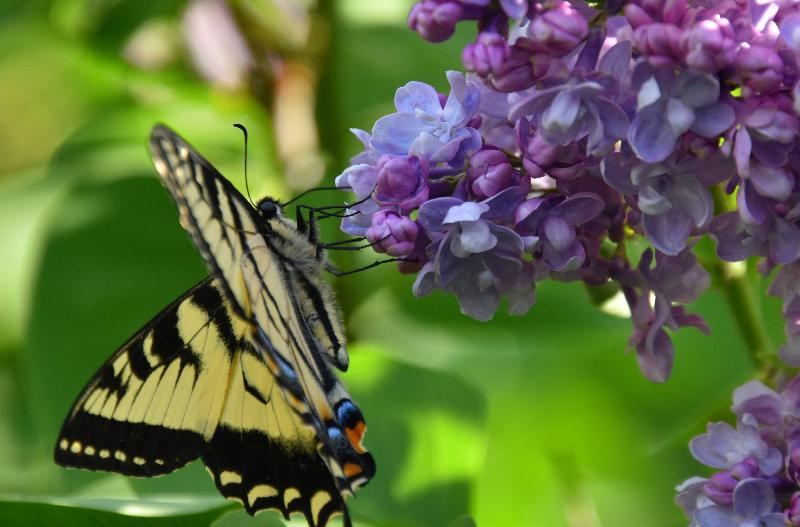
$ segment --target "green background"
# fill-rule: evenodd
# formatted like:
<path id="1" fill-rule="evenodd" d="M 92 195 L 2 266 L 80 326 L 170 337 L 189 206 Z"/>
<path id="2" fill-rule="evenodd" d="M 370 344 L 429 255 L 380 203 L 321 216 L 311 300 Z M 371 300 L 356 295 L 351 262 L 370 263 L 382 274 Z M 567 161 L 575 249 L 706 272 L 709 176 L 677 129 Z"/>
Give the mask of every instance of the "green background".
<path id="1" fill-rule="evenodd" d="M 271 112 L 244 91 L 224 91 L 206 84 L 183 55 L 158 72 L 142 71 L 122 58 L 121 48 L 142 25 L 155 19 L 174 29 L 178 41 L 183 1 L 155 2 L 65 0 L 18 2 L 0 1 L 0 433 L 0 525 L 282 525 L 279 515 L 269 512 L 252 519 L 220 497 L 198 463 L 163 478 L 147 480 L 63 470 L 50 461 L 56 435 L 69 406 L 93 371 L 128 337 L 161 308 L 205 275 L 202 262 L 178 223 L 175 208 L 158 181 L 144 145 L 152 124 L 161 120 L 180 132 L 243 189 L 241 136 L 230 124 L 241 121 L 250 129 L 249 177 L 254 194 L 290 198 L 272 140 Z M 540 284 L 537 304 L 525 318 L 499 314 L 487 324 L 461 316 L 454 298 L 440 294 L 417 300 L 410 294 L 412 280 L 389 265 L 333 281 L 346 314 L 351 356 L 351 369 L 343 378 L 370 424 L 365 443 L 377 460 L 377 477 L 349 503 L 357 526 L 673 526 L 687 523 L 673 502 L 675 484 L 703 470 L 688 454 L 687 441 L 711 419 L 727 419 L 731 391 L 753 373 L 722 294 L 712 289 L 694 306 L 713 328 L 709 337 L 690 329 L 675 335 L 676 365 L 670 382 L 655 386 L 640 376 L 633 355 L 625 353 L 631 322 L 597 310 L 580 284 Z M 316 112 L 328 185 L 360 148 L 348 127 L 370 128 L 375 119 L 392 111 L 393 90 L 412 79 L 427 82 L 446 92 L 445 70 L 460 68 L 460 49 L 475 33 L 468 23 L 445 45 L 428 44 L 404 26 L 410 0 L 379 2 L 347 0 L 312 7 L 324 52 L 319 62 Z M 778 301 L 767 298 L 763 307 L 775 342 L 782 340 Z M 332 255 L 344 270 L 373 261 L 374 254 Z M 269 20 L 274 8 L 268 0 L 233 2 L 255 10 Z M 347 197 L 334 192 L 310 196 L 305 203 L 335 203 Z M 326 241 L 344 238 L 331 219 L 322 227 Z"/>

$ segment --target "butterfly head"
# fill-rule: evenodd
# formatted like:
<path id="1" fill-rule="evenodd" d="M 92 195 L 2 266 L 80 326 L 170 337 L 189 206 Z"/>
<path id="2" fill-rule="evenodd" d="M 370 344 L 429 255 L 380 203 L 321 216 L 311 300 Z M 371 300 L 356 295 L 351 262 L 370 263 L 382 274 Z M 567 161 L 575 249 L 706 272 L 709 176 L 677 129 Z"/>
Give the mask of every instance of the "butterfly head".
<path id="1" fill-rule="evenodd" d="M 266 197 L 257 202 L 257 208 L 260 215 L 267 220 L 274 219 L 282 214 L 280 202 L 270 197 Z"/>

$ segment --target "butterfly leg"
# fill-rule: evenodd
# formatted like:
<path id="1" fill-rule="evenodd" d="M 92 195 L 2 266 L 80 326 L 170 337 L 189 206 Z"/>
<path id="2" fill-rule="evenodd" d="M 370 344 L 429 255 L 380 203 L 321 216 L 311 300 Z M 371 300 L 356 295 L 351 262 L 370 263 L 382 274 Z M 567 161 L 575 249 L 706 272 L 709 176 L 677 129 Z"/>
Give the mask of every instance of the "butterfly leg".
<path id="1" fill-rule="evenodd" d="M 378 260 L 370 264 L 354 269 L 346 271 L 342 271 L 330 264 L 325 266 L 326 271 L 337 277 L 341 277 L 353 274 L 373 268 L 386 263 L 408 261 L 415 261 L 407 258 L 390 258 L 388 259 Z"/>

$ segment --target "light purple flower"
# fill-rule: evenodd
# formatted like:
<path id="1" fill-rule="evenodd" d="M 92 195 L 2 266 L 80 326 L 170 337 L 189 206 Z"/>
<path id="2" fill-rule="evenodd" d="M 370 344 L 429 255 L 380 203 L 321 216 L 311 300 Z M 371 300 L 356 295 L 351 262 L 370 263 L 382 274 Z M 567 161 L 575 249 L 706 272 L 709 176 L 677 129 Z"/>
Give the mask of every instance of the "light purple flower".
<path id="1" fill-rule="evenodd" d="M 800 228 L 796 222 L 775 216 L 768 210 L 762 218 L 747 217 L 749 221 L 744 221 L 742 215 L 747 209 L 743 206 L 747 195 L 755 195 L 746 185 L 739 190 L 740 211 L 725 213 L 714 218 L 709 226 L 709 233 L 717 244 L 717 254 L 720 259 L 731 262 L 742 261 L 754 255 L 768 256 L 772 262 L 779 264 L 789 264 L 800 258 Z"/>
<path id="2" fill-rule="evenodd" d="M 486 81 L 473 73 L 469 73 L 467 77 L 468 82 L 474 82 L 479 89 L 480 101 L 478 113 L 481 123 L 478 129 L 486 146 L 492 146 L 512 153 L 516 148 L 516 139 L 515 124 L 508 119 L 509 109 L 508 94 L 496 91 L 489 86 Z"/>
<path id="3" fill-rule="evenodd" d="M 354 236 L 363 236 L 371 224 L 372 216 L 380 207 L 371 197 L 377 182 L 377 168 L 373 165 L 361 163 L 348 167 L 335 179 L 335 185 L 339 188 L 348 189 L 355 193 L 358 203 L 347 208 L 341 223 L 341 230 Z"/>
<path id="4" fill-rule="evenodd" d="M 553 145 L 565 145 L 584 138 L 588 138 L 586 150 L 587 155 L 599 155 L 604 153 L 618 140 L 624 136 L 629 121 L 626 114 L 613 99 L 621 78 L 615 77 L 627 71 L 631 50 L 629 42 L 621 42 L 608 51 L 597 66 L 597 71 L 589 73 L 577 72 L 568 79 L 557 76 L 551 76 L 544 80 L 537 89 L 523 96 L 512 105 L 509 116 L 514 121 L 528 115 L 544 139 Z M 585 50 L 578 59 L 585 59 L 587 68 L 593 69 L 597 56 Z M 600 46 L 602 40 L 591 44 Z"/>
<path id="5" fill-rule="evenodd" d="M 762 479 L 750 478 L 738 483 L 733 493 L 733 503 L 732 508 L 716 505 L 701 508 L 695 513 L 694 520 L 698 527 L 783 527 L 787 525 L 786 519 L 782 512 L 777 511 L 777 505 L 774 491 L 768 482 Z"/>
<path id="6" fill-rule="evenodd" d="M 485 321 L 491 319 L 499 304 L 501 295 L 508 295 L 512 302 L 508 310 L 513 314 L 523 314 L 534 303 L 533 270 L 522 261 L 523 241 L 514 231 L 497 223 L 509 219 L 523 196 L 517 188 L 510 188 L 493 197 L 480 203 L 462 201 L 456 198 L 438 198 L 428 201 L 420 207 L 418 221 L 433 242 L 428 250 L 434 257 L 421 270 L 414 285 L 414 295 L 425 296 L 437 288 L 456 294 L 462 312 L 478 320 Z"/>
<path id="7" fill-rule="evenodd" d="M 738 111 L 743 115 L 738 119 L 742 125 L 729 135 L 732 140 L 723 145 L 723 151 L 727 154 L 732 154 L 736 164 L 738 174 L 753 186 L 756 191 L 762 196 L 784 201 L 794 189 L 794 178 L 786 166 L 799 128 L 797 117 L 790 112 L 791 104 L 786 97 L 763 99 L 750 103 Z"/>
<path id="8" fill-rule="evenodd" d="M 582 154 L 580 146 L 575 142 L 564 146 L 552 146 L 526 118 L 521 118 L 518 123 L 517 130 L 517 144 L 522 154 L 522 164 L 527 174 L 533 178 L 540 178 L 546 175 L 560 181 L 566 181 L 577 177 L 585 171 L 584 163 L 586 156 Z"/>
<path id="9" fill-rule="evenodd" d="M 515 230 L 523 236 L 526 251 L 539 255 L 554 271 L 567 271 L 576 269 L 582 265 L 586 257 L 585 249 L 576 235 L 576 227 L 593 219 L 601 213 L 605 205 L 600 198 L 590 193 L 580 193 L 563 199 L 533 198 L 522 203 L 515 212 Z"/>
<path id="10" fill-rule="evenodd" d="M 429 85 L 419 82 L 410 82 L 396 91 L 395 102 L 398 112 L 379 119 L 374 126 L 370 143 L 371 148 L 381 154 L 396 156 L 417 156 L 434 164 L 444 162 L 459 166 L 466 156 L 480 148 L 482 140 L 477 130 L 466 125 L 476 114 L 480 102 L 478 88 L 459 72 L 449 71 L 447 76 L 451 86 L 451 91 L 443 108 L 436 90 Z"/>
<path id="11" fill-rule="evenodd" d="M 697 510 L 715 504 L 704 494 L 704 489 L 709 479 L 696 476 L 688 479 L 676 487 L 678 493 L 675 498 L 676 504 L 680 507 L 687 518 L 692 519 Z"/>
<path id="12" fill-rule="evenodd" d="M 702 463 L 713 468 L 730 469 L 750 458 L 755 459 L 764 475 L 773 475 L 783 467 L 783 456 L 777 448 L 771 447 L 762 439 L 757 428 L 740 422 L 735 430 L 728 422 L 708 423 L 707 432 L 690 440 L 690 451 L 695 458 Z"/>
<path id="13" fill-rule="evenodd" d="M 796 377 L 787 384 L 779 394 L 759 381 L 750 381 L 739 387 L 733 392 L 733 403 L 731 409 L 740 421 L 757 426 L 762 437 L 771 444 L 779 444 L 784 438 L 786 431 L 785 424 L 790 424 L 800 419 L 800 377 Z"/>
<path id="14" fill-rule="evenodd" d="M 676 76 L 666 68 L 655 69 L 643 63 L 635 72 L 638 91 L 637 112 L 627 131 L 627 138 L 636 155 L 645 162 L 656 163 L 666 160 L 675 149 L 679 137 L 689 130 L 702 137 L 715 138 L 734 125 L 735 116 L 733 108 L 728 104 L 719 100 L 720 91 L 719 80 L 714 76 L 694 70 L 685 70 Z"/>
<path id="15" fill-rule="evenodd" d="M 781 37 L 795 52 L 800 52 L 800 13 L 795 12 L 784 17 L 779 24 Z"/>
<path id="16" fill-rule="evenodd" d="M 601 163 L 603 178 L 610 185 L 624 194 L 638 196 L 637 205 L 642 214 L 642 222 L 645 234 L 660 252 L 672 255 L 678 254 L 686 247 L 689 234 L 705 230 L 713 216 L 713 199 L 706 187 L 729 178 L 733 175 L 733 164 L 719 154 L 703 159 L 688 157 L 678 160 L 674 157 L 664 163 L 649 164 L 643 163 L 626 164 L 622 154 L 610 154 Z"/>
<path id="17" fill-rule="evenodd" d="M 773 296 L 781 297 L 783 301 L 782 312 L 785 319 L 785 333 L 787 337 L 787 342 L 781 346 L 779 351 L 781 359 L 787 364 L 796 368 L 800 367 L 800 264 L 792 263 L 780 269 L 770 285 L 768 293 Z M 792 396 L 793 409 L 796 416 L 800 419 L 800 401 Z"/>
<path id="18" fill-rule="evenodd" d="M 701 316 L 686 313 L 682 306 L 673 304 L 674 302 L 691 303 L 710 285 L 710 276 L 698 263 L 693 253 L 688 249 L 675 256 L 655 253 L 656 266 L 652 269 L 653 251 L 648 249 L 643 253 L 638 265 L 638 280 L 621 278 L 630 309 L 635 330 L 628 343 L 636 349 L 637 362 L 642 373 L 653 382 L 665 382 L 670 376 L 674 359 L 674 349 L 670 338 L 664 328 L 668 328 L 674 331 L 682 327 L 692 326 L 708 334 L 709 330 Z M 633 290 L 638 287 L 638 293 Z"/>

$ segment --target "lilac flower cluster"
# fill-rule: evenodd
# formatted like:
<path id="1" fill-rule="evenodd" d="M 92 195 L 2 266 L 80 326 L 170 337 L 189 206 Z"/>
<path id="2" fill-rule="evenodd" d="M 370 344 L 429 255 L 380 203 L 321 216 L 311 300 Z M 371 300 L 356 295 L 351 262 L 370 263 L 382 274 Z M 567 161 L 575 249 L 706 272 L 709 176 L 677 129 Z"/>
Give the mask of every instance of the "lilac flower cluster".
<path id="1" fill-rule="evenodd" d="M 337 186 L 353 190 L 357 199 L 342 224 L 344 232 L 367 238 L 376 251 L 401 259 L 400 272 L 418 273 L 412 291 L 420 297 L 438 289 L 455 294 L 463 313 L 479 320 L 490 320 L 504 297 L 512 314 L 525 314 L 535 301 L 535 284 L 541 280 L 581 281 L 589 285 L 615 284 L 630 308 L 633 330 L 630 342 L 645 376 L 660 383 L 670 376 L 674 352 L 669 332 L 689 325 L 707 332 L 703 319 L 685 310 L 711 282 L 692 251 L 698 239 L 708 233 L 716 242 L 718 258 L 732 262 L 760 256 L 764 272 L 780 267 L 772 292 L 783 297 L 788 340 L 781 353 L 785 361 L 800 367 L 800 259 L 800 160 L 797 137 L 800 126 L 800 4 L 788 1 L 610 0 L 596 5 L 579 0 L 421 0 L 410 10 L 409 26 L 433 43 L 449 38 L 460 21 L 474 21 L 479 32 L 461 55 L 467 73 L 448 72 L 448 96 L 421 82 L 409 82 L 395 94 L 396 112 L 378 119 L 371 132 L 353 130 L 365 148 L 337 179 Z"/>
<path id="2" fill-rule="evenodd" d="M 778 393 L 758 381 L 751 381 L 734 390 L 732 410 L 737 418 L 736 428 L 724 422 L 710 423 L 705 434 L 695 437 L 690 444 L 691 453 L 698 461 L 718 471 L 708 478 L 693 477 L 678 486 L 677 502 L 694 526 L 703 527 L 761 525 L 769 527 L 800 524 L 800 375 L 792 380 Z"/>

